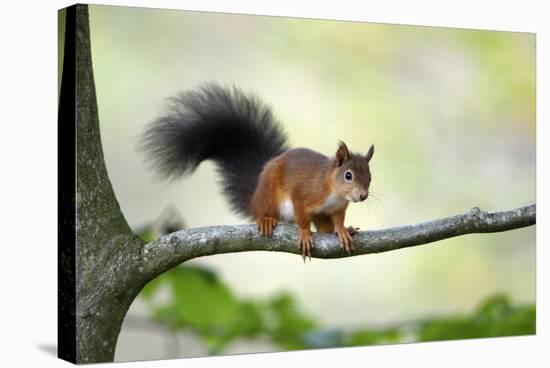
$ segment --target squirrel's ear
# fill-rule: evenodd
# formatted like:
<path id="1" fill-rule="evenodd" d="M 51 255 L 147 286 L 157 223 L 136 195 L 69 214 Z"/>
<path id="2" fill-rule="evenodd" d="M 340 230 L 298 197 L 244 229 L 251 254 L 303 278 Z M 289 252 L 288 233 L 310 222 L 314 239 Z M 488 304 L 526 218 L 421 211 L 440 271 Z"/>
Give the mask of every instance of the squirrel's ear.
<path id="1" fill-rule="evenodd" d="M 337 165 L 340 166 L 346 161 L 350 160 L 350 155 L 348 149 L 346 145 L 343 141 L 339 141 L 339 144 L 338 149 L 336 153 L 336 157 Z"/>
<path id="2" fill-rule="evenodd" d="M 367 162 L 370 161 L 374 153 L 374 143 L 370 148 L 366 155 L 365 154 L 365 159 Z"/>

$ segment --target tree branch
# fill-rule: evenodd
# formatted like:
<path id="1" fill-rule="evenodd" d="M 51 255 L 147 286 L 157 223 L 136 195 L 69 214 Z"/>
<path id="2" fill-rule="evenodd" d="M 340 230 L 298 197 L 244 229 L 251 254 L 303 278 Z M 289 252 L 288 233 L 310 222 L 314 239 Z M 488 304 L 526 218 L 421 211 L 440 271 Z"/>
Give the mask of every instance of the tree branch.
<path id="1" fill-rule="evenodd" d="M 183 262 L 193 258 L 210 255 L 247 251 L 275 251 L 299 254 L 297 232 L 295 226 L 280 224 L 275 228 L 273 238 L 260 238 L 255 225 L 215 226 L 178 231 L 162 237 L 158 241 L 144 245 L 142 251 L 140 272 L 157 275 Z M 499 212 L 485 212 L 476 207 L 465 213 L 428 222 L 373 231 L 361 231 L 354 236 L 354 243 L 356 250 L 351 256 L 382 252 L 429 243 L 444 239 L 466 234 L 500 232 L 536 224 L 536 204 L 523 207 Z M 313 234 L 315 245 L 311 256 L 315 258 L 334 258 L 349 257 L 347 253 L 342 250 L 334 234 Z"/>

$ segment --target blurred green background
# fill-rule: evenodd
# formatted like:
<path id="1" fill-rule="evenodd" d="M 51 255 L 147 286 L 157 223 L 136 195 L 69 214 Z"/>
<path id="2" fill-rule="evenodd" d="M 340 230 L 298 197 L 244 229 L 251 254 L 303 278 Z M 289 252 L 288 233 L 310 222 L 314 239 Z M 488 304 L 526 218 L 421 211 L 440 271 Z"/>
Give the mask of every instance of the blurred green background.
<path id="1" fill-rule="evenodd" d="M 155 179 L 135 146 L 144 127 L 162 112 L 168 97 L 206 81 L 234 84 L 259 96 L 271 106 L 288 133 L 292 147 L 304 146 L 331 155 L 341 139 L 352 149 L 364 153 L 373 142 L 377 149 L 371 164 L 373 196 L 365 203 L 349 205 L 346 223 L 365 229 L 376 229 L 424 221 L 463 212 L 476 205 L 485 210 L 500 210 L 535 203 L 535 34 L 177 11 L 92 5 L 90 11 L 92 50 L 104 152 L 109 174 L 122 210 L 131 226 L 147 237 L 157 237 L 162 231 L 148 226 L 168 208 L 181 216 L 186 227 L 245 223 L 228 210 L 211 163 L 202 164 L 193 176 L 169 184 Z M 117 345 L 116 360 L 127 360 L 364 344 L 534 333 L 535 307 L 535 227 L 501 233 L 464 236 L 414 248 L 337 260 L 315 260 L 305 266 L 297 255 L 252 252 L 215 256 L 194 260 L 155 281 L 131 307 Z"/>

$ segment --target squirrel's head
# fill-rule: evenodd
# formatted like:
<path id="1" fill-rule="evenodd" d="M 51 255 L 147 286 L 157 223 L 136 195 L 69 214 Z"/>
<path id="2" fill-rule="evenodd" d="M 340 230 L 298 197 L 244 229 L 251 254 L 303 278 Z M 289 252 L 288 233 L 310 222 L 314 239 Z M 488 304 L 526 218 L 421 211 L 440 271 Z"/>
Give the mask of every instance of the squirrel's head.
<path id="1" fill-rule="evenodd" d="M 351 153 L 344 142 L 340 141 L 334 160 L 333 167 L 333 183 L 335 191 L 346 197 L 349 202 L 357 202 L 364 201 L 368 196 L 371 179 L 371 175 L 369 166 L 369 162 L 374 154 L 374 146 L 373 144 L 365 155 Z"/>

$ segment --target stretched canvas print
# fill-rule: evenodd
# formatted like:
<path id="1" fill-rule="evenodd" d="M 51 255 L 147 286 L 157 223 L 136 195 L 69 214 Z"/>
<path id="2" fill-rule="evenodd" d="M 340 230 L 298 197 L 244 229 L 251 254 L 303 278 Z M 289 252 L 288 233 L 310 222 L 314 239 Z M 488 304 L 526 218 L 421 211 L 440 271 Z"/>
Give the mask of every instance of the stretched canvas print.
<path id="1" fill-rule="evenodd" d="M 77 364 L 312 349 L 535 334 L 535 34 L 510 32 L 93 5 L 75 5 L 59 11 L 59 357 Z"/>

